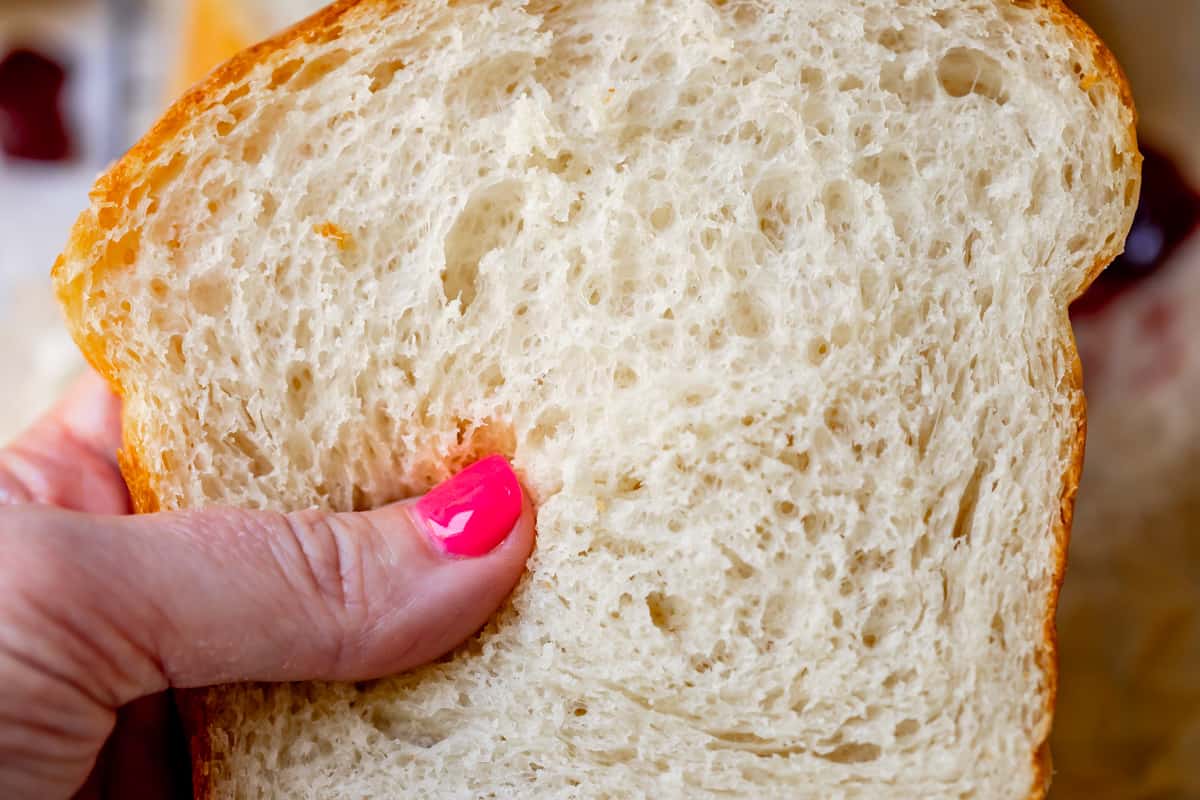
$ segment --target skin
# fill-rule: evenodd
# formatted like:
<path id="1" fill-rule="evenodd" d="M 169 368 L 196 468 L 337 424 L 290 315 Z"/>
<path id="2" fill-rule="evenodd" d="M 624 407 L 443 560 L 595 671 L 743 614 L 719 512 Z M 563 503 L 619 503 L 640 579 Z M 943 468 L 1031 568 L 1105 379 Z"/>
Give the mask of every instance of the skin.
<path id="1" fill-rule="evenodd" d="M 181 753 L 178 720 L 168 690 L 243 681 L 365 680 L 405 671 L 445 654 L 478 630 L 517 584 L 533 544 L 534 518 L 527 499 L 516 526 L 495 550 L 477 559 L 449 558 L 424 535 L 409 502 L 359 514 L 300 513 L 288 515 L 220 509 L 191 513 L 130 516 L 130 501 L 114 457 L 120 442 L 120 404 L 98 377 L 89 374 L 47 416 L 0 453 L 0 798 L 175 797 L 188 791 L 187 760 Z"/>

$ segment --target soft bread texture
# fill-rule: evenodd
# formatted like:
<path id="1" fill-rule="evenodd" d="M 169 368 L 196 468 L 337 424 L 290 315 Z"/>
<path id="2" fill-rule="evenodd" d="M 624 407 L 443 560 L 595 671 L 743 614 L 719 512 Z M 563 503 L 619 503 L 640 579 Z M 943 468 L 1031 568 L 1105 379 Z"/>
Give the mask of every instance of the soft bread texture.
<path id="1" fill-rule="evenodd" d="M 511 455 L 539 506 L 539 547 L 509 608 L 455 657 L 405 676 L 367 684 L 222 688 L 202 704 L 198 793 L 213 797 L 1024 797 L 1044 792 L 1055 683 L 1053 616 L 1082 449 L 1083 401 L 1066 305 L 1122 246 L 1140 179 L 1128 90 L 1113 59 L 1087 29 L 1058 4 L 994 2 L 592 2 L 542 3 L 345 2 L 237 58 L 187 97 L 98 186 L 54 274 L 79 344 L 126 399 L 125 469 L 140 511 L 224 504 L 280 509 L 369 507 L 422 491 L 481 454 Z"/>

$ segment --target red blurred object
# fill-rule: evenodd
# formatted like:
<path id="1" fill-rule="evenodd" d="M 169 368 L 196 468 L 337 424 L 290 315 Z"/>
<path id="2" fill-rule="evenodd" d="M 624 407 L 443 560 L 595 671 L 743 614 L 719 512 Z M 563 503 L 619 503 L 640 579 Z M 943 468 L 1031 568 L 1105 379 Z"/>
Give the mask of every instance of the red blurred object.
<path id="1" fill-rule="evenodd" d="M 1200 227 L 1200 195 L 1189 184 L 1171 159 L 1153 148 L 1143 148 L 1144 159 L 1142 188 L 1139 207 L 1123 253 L 1099 277 L 1090 289 L 1071 307 L 1072 315 L 1078 317 L 1100 311 L 1121 294 L 1158 270 L 1190 235 Z"/>
<path id="2" fill-rule="evenodd" d="M 11 51 L 0 63 L 0 148 L 8 157 L 39 161 L 63 161 L 72 158 L 72 145 L 62 111 L 62 92 L 67 76 L 66 69 L 55 61 L 31 49 L 18 48 Z"/>

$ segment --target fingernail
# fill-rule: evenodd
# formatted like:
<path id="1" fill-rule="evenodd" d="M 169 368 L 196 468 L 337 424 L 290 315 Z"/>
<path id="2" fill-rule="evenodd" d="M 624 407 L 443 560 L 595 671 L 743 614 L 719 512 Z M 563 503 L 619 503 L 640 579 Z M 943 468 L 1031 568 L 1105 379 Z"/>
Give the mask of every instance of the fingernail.
<path id="1" fill-rule="evenodd" d="M 499 455 L 478 462 L 431 491 L 415 504 L 413 514 L 437 546 L 449 555 L 475 558 L 488 554 L 507 538 L 520 516 L 522 508 L 522 491 L 518 480 L 507 460 Z"/>

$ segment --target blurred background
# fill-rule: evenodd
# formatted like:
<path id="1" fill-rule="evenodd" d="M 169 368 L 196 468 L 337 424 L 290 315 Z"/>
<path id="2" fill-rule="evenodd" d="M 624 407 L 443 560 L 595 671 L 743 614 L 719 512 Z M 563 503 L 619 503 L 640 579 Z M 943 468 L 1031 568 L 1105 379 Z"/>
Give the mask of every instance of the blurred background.
<path id="1" fill-rule="evenodd" d="M 1060 608 L 1061 687 L 1054 742 L 1055 798 L 1143 798 L 1147 800 L 1200 800 L 1200 193 L 1200 0 L 1072 0 L 1069 4 L 1099 31 L 1128 71 L 1139 107 L 1146 165 L 1141 210 L 1123 256 L 1073 309 L 1089 402 L 1089 440 L 1068 571 Z M 47 405 L 83 366 L 60 322 L 47 275 L 94 178 L 138 137 L 172 98 L 228 55 L 299 19 L 323 4 L 316 0 L 0 0 L 0 441 L 8 440 Z"/>

